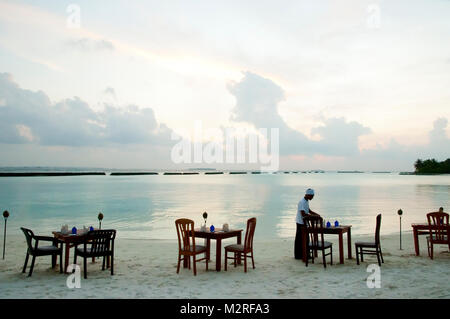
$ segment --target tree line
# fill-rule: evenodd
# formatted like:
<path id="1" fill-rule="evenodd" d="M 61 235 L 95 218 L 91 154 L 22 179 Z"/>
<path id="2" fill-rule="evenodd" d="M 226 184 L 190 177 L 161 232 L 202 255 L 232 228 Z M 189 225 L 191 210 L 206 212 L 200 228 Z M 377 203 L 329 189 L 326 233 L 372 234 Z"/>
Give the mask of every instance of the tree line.
<path id="1" fill-rule="evenodd" d="M 418 174 L 450 174 L 450 158 L 446 159 L 446 160 L 441 162 L 437 161 L 434 158 L 432 159 L 423 160 L 419 159 L 414 163 L 415 169 L 415 173 Z"/>

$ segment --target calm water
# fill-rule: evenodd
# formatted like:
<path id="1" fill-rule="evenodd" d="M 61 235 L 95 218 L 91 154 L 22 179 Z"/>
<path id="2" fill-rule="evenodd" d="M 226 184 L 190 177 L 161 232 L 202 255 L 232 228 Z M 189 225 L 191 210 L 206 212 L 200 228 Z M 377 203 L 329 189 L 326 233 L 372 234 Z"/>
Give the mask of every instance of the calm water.
<path id="1" fill-rule="evenodd" d="M 353 225 L 353 234 L 373 233 L 376 213 L 383 213 L 381 232 L 386 234 L 398 231 L 399 219 L 396 212 L 400 208 L 404 210 L 403 221 L 404 229 L 410 229 L 410 223 L 425 221 L 427 212 L 435 211 L 442 205 L 447 212 L 450 205 L 450 176 L 401 176 L 397 174 L 349 174 L 326 173 L 320 174 L 229 175 L 147 176 L 16 177 L 0 178 L 0 210 L 9 210 L 11 214 L 8 223 L 8 233 L 20 233 L 19 227 L 26 226 L 41 234 L 47 234 L 67 223 L 71 227 L 94 226 L 98 225 L 97 215 L 100 210 L 105 215 L 102 228 L 116 228 L 120 238 L 176 239 L 175 219 L 185 217 L 192 219 L 200 226 L 203 211 L 209 212 L 208 225 L 220 226 L 226 222 L 233 228 L 245 228 L 245 221 L 254 215 L 258 219 L 256 239 L 294 236 L 296 207 L 305 189 L 311 187 L 315 189 L 316 195 L 310 206 L 327 220 Z"/>

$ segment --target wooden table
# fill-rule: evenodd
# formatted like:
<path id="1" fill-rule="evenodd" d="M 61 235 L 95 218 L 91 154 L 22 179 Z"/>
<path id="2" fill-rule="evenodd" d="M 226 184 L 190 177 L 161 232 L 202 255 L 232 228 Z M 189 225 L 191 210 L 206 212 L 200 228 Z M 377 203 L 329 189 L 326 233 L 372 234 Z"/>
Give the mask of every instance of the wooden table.
<path id="1" fill-rule="evenodd" d="M 216 240 L 216 271 L 221 271 L 221 244 L 222 240 L 228 238 L 237 237 L 237 244 L 241 244 L 242 238 L 242 229 L 234 230 L 230 230 L 226 232 L 221 229 L 216 228 L 214 232 L 210 232 L 209 230 L 205 231 L 201 231 L 201 229 L 195 229 L 194 236 L 197 238 L 205 238 L 207 241 L 207 255 L 208 261 L 210 258 L 210 243 L 211 239 Z M 238 263 L 240 263 L 240 258 L 238 258 Z"/>
<path id="2" fill-rule="evenodd" d="M 54 237 L 61 241 L 65 244 L 64 257 L 64 272 L 67 273 L 67 269 L 69 264 L 70 248 L 78 245 L 83 243 L 84 241 L 85 236 L 87 233 L 82 235 L 80 234 L 72 235 L 74 234 L 63 234 L 60 232 L 55 231 L 51 233 L 55 236 Z M 108 256 L 107 261 L 107 267 L 109 268 L 110 263 L 110 259 Z M 95 257 L 93 257 L 91 262 L 95 262 Z"/>
<path id="3" fill-rule="evenodd" d="M 351 235 L 351 225 L 339 225 L 341 226 L 323 227 L 323 234 L 334 234 L 339 236 L 339 250 L 340 264 L 344 264 L 344 257 L 343 234 L 347 232 L 347 241 L 348 259 L 352 259 Z M 303 232 L 303 236 L 302 240 L 303 246 L 303 261 L 307 262 L 306 261 L 307 255 L 307 248 L 308 228 L 305 228 L 306 231 Z"/>
<path id="4" fill-rule="evenodd" d="M 413 234 L 416 257 L 420 255 L 419 244 L 419 235 L 429 235 L 430 233 L 430 227 L 431 229 L 432 230 L 437 229 L 437 225 L 431 225 L 431 226 L 427 223 L 412 223 L 411 225 L 413 229 Z M 449 228 L 446 233 L 450 233 L 450 226 L 446 226 Z"/>

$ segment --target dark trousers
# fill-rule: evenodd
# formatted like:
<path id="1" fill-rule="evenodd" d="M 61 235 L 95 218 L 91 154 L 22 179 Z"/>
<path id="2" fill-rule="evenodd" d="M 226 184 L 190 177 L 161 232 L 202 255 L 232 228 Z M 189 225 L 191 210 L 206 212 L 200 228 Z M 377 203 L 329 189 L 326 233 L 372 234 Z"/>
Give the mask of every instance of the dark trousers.
<path id="1" fill-rule="evenodd" d="M 294 253 L 295 259 L 302 259 L 303 257 L 303 233 L 306 229 L 306 227 L 304 224 L 300 224 L 296 223 L 296 234 L 294 248 Z"/>

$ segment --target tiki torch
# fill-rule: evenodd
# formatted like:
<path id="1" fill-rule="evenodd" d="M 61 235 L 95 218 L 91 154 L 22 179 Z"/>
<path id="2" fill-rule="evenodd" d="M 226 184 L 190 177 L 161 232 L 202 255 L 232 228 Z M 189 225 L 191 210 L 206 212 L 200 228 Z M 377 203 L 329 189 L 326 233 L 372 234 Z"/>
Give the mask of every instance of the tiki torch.
<path id="1" fill-rule="evenodd" d="M 4 234 L 3 251 L 3 261 L 5 258 L 5 251 L 6 237 L 6 233 L 7 219 L 9 216 L 9 212 L 5 210 L 3 213 L 4 221 L 5 221 L 4 230 Z"/>
<path id="2" fill-rule="evenodd" d="M 101 222 L 104 216 L 101 212 L 98 214 L 99 225 L 99 229 L 101 229 Z"/>
<path id="3" fill-rule="evenodd" d="M 403 212 L 400 208 L 397 213 L 398 213 L 400 221 L 400 250 L 402 250 L 402 236 L 401 229 L 402 231 L 401 224 L 402 216 Z"/>
<path id="4" fill-rule="evenodd" d="M 203 216 L 205 223 L 205 227 L 206 225 L 206 223 L 208 215 L 207 212 L 204 212 L 202 216 Z"/>

